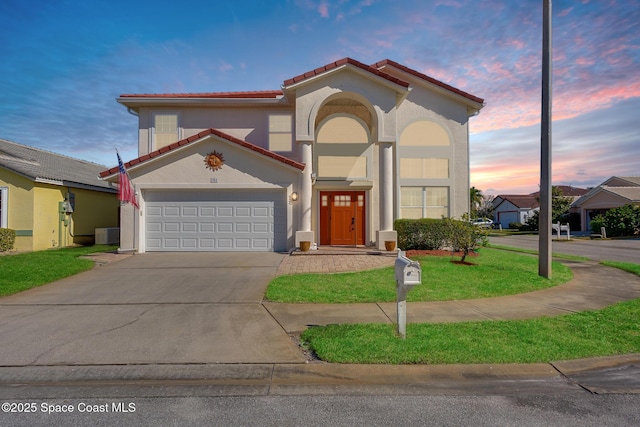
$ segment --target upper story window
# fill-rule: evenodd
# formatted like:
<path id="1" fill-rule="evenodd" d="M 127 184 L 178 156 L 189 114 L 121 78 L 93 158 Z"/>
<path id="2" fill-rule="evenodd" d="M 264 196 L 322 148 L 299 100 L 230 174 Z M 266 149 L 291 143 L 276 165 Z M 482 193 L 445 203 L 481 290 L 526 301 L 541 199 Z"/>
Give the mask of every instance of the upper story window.
<path id="1" fill-rule="evenodd" d="M 178 113 L 162 112 L 164 113 L 155 113 L 153 117 L 153 135 L 152 150 L 157 150 L 163 147 L 179 141 Z"/>
<path id="2" fill-rule="evenodd" d="M 317 130 L 316 141 L 314 148 L 315 170 L 319 179 L 334 179 L 357 180 L 368 179 L 371 175 L 372 153 L 368 128 L 365 122 L 359 118 L 348 114 L 338 113 L 329 116 L 322 121 Z"/>
<path id="3" fill-rule="evenodd" d="M 400 145 L 407 147 L 435 147 L 440 146 L 445 147 L 450 145 L 450 141 L 449 136 L 443 127 L 433 121 L 422 120 L 410 124 L 402 133 L 400 139 Z"/>
<path id="4" fill-rule="evenodd" d="M 269 117 L 269 151 L 292 152 L 292 114 L 271 114 Z"/>

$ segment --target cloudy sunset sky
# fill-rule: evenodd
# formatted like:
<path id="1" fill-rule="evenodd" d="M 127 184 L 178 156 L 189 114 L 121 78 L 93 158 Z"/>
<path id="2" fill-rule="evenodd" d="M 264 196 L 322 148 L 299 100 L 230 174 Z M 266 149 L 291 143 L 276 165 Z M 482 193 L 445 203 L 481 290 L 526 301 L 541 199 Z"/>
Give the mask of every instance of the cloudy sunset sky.
<path id="1" fill-rule="evenodd" d="M 216 92 L 279 89 L 284 80 L 347 56 L 370 65 L 386 57 L 486 100 L 486 107 L 470 121 L 471 184 L 489 195 L 537 192 L 539 177 L 542 28 L 542 0 L 254 0 L 184 0 L 180 2 L 48 0 L 44 1 L 4 0 L 0 2 L 0 138 L 111 166 L 115 165 L 116 146 L 125 161 L 137 157 L 137 120 L 114 100 L 122 93 Z M 569 0 L 553 2 L 553 184 L 590 188 L 613 176 L 640 176 L 640 0 Z"/>

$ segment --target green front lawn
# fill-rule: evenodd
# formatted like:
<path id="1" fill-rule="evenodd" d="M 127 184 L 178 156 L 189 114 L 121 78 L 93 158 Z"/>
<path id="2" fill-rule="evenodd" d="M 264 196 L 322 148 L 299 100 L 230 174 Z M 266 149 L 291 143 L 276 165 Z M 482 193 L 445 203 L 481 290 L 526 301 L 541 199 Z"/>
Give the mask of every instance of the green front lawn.
<path id="1" fill-rule="evenodd" d="M 422 268 L 422 285 L 416 286 L 407 296 L 407 301 L 428 301 L 457 300 L 509 295 L 533 291 L 565 283 L 573 277 L 570 269 L 559 263 L 553 262 L 552 279 L 545 279 L 538 275 L 538 258 L 515 253 L 486 248 L 482 248 L 478 256 L 466 258 L 475 265 L 462 265 L 451 262 L 460 258 L 428 256 L 416 257 Z M 344 303 L 389 302 L 396 301 L 396 287 L 393 267 L 354 273 L 318 274 L 300 274 L 276 277 L 268 286 L 266 297 L 269 301 L 292 303 Z"/>
<path id="2" fill-rule="evenodd" d="M 78 257 L 92 253 L 103 252 L 117 249 L 113 246 L 101 245 L 67 248 L 0 256 L 0 296 L 5 296 L 13 294 L 57 280 L 91 269 L 94 265 L 93 261 Z"/>

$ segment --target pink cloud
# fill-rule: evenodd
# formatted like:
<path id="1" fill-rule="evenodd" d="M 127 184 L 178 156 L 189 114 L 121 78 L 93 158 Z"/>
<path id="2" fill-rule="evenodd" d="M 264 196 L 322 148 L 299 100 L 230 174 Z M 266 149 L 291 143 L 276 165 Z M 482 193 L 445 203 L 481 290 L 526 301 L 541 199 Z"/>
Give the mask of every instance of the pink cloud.
<path id="1" fill-rule="evenodd" d="M 328 18 L 329 16 L 329 7 L 327 3 L 326 2 L 322 2 L 318 7 L 318 9 L 317 9 L 320 14 L 320 16 L 324 18 Z"/>
<path id="2" fill-rule="evenodd" d="M 575 60 L 575 64 L 584 66 L 588 65 L 592 65 L 596 63 L 594 59 L 586 57 L 580 57 Z"/>

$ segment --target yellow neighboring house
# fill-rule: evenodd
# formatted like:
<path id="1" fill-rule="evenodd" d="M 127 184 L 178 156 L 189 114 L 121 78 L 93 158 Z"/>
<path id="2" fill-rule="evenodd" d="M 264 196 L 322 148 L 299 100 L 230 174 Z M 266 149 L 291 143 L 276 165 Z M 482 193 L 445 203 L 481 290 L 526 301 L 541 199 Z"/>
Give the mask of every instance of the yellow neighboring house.
<path id="1" fill-rule="evenodd" d="M 92 244 L 95 240 L 95 229 L 118 227 L 119 203 L 117 196 L 117 189 L 113 184 L 99 179 L 98 175 L 105 167 L 97 164 L 72 158 L 43 150 L 0 139 L 0 228 L 7 228 L 15 230 L 16 238 L 14 249 L 18 251 L 34 251 L 80 244 Z"/>

